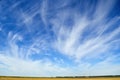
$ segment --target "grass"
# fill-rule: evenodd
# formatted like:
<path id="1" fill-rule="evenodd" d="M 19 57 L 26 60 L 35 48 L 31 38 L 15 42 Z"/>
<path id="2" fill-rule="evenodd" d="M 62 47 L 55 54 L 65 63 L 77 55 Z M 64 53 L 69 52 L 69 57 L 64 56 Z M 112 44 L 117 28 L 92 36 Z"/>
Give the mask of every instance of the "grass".
<path id="1" fill-rule="evenodd" d="M 35 77 L 37 78 L 33 77 L 8 77 L 2 76 L 1 75 L 0 80 L 120 80 L 120 77 L 96 77 L 84 78 L 86 77 L 82 78 L 84 77 L 78 78 L 45 78 Z"/>

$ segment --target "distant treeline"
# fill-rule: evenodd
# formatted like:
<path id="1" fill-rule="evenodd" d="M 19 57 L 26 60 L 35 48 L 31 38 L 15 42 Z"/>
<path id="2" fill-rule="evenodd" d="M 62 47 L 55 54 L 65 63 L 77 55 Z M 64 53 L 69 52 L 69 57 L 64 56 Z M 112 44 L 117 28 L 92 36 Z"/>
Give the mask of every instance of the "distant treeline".
<path id="1" fill-rule="evenodd" d="M 104 77 L 120 77 L 120 75 L 103 75 L 101 76 L 56 76 L 56 78 L 91 78 Z"/>

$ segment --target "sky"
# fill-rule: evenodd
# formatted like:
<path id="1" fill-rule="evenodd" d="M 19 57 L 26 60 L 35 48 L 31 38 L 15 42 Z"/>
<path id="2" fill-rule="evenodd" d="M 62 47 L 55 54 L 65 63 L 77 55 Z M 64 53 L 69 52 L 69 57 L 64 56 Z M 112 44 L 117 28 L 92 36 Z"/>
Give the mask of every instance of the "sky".
<path id="1" fill-rule="evenodd" d="M 116 75 L 120 75 L 120 4 L 120 0 L 0 0 L 0 76 L 35 76 L 42 77 L 69 76 L 85 76 Z"/>

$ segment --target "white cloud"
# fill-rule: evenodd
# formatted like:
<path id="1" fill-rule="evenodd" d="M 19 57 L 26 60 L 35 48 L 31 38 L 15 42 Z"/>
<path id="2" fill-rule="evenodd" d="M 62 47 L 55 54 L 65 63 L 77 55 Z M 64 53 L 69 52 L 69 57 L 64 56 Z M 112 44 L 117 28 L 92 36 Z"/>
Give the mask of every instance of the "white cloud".
<path id="1" fill-rule="evenodd" d="M 50 36 L 38 33 L 37 33 L 32 37 L 30 41 L 32 41 L 30 44 L 26 45 L 19 46 L 16 41 L 21 41 L 25 40 L 21 33 L 16 33 L 12 31 L 9 32 L 7 38 L 7 47 L 8 47 L 7 51 L 0 51 L 0 72 L 2 72 L 2 75 L 11 75 L 32 76 L 60 76 L 73 75 L 71 76 L 78 75 L 88 75 L 93 74 L 91 75 L 110 74 L 119 74 L 120 69 L 119 67 L 120 65 L 112 65 L 111 61 L 116 60 L 112 57 L 110 57 L 112 53 L 112 51 L 110 54 L 110 50 L 119 49 L 120 49 L 119 43 L 120 39 L 116 37 L 120 34 L 120 25 L 115 25 L 119 20 L 119 17 L 111 18 L 111 21 L 107 18 L 109 13 L 114 5 L 114 1 L 105 0 L 107 1 L 100 0 L 96 6 L 95 9 L 91 7 L 91 10 L 94 10 L 93 15 L 92 13 L 89 20 L 89 18 L 86 14 L 90 14 L 89 10 L 85 11 L 85 15 L 84 12 L 83 11 L 83 15 L 79 13 L 78 9 L 73 10 L 73 8 L 67 7 L 71 1 L 66 0 L 65 2 L 63 1 L 52 6 L 48 6 L 50 5 L 48 0 L 46 0 L 41 3 L 36 3 L 35 5 L 28 8 L 24 11 L 23 12 L 21 8 L 20 17 L 19 17 L 22 22 L 20 25 L 24 24 L 27 28 L 26 33 L 30 31 L 32 31 L 30 33 L 34 32 L 35 30 L 33 29 L 37 29 L 33 23 L 34 22 L 34 17 L 38 14 L 40 14 L 43 22 L 45 25 L 52 24 L 53 35 L 54 33 L 56 38 L 53 42 L 46 41 L 52 36 Z M 76 61 L 77 65 L 75 66 L 72 65 L 67 67 L 60 66 L 59 64 L 65 64 L 64 59 L 60 58 L 59 59 L 55 56 L 51 54 L 47 53 L 43 53 L 45 50 L 46 52 L 50 49 L 54 49 L 64 55 L 68 58 L 68 57 L 72 58 L 72 60 Z M 33 54 L 46 54 L 46 55 L 54 57 L 54 59 L 56 63 L 52 62 L 49 58 L 36 60 L 35 61 L 30 58 Z M 98 60 L 103 53 L 104 55 L 107 59 L 104 60 L 99 62 L 92 66 L 91 63 L 82 61 L 83 58 L 91 59 L 94 58 L 98 58 Z M 13 9 L 17 7 L 21 2 L 19 2 L 15 4 L 9 9 Z M 66 25 L 67 22 L 69 22 L 69 18 L 73 18 L 72 19 L 71 25 Z M 52 18 L 48 19 L 47 18 L 48 14 L 53 16 Z M 114 26 L 115 30 L 108 31 Z M 47 11 L 51 11 L 54 10 L 53 13 Z M 0 28 L 1 32 L 2 28 Z M 18 16 L 18 13 L 14 13 L 17 14 Z M 38 24 L 37 21 L 36 24 Z M 47 26 L 46 29 L 48 28 Z M 37 37 L 35 36 L 38 35 Z"/>
<path id="2" fill-rule="evenodd" d="M 112 56 L 114 57 L 110 57 L 101 62 L 97 64 L 96 64 L 89 69 L 90 71 L 88 72 L 90 72 L 94 75 L 112 75 L 110 74 L 114 75 L 118 75 L 120 70 L 119 66 L 120 66 L 119 64 L 115 64 L 111 61 L 115 60 L 116 57 Z"/>
<path id="3" fill-rule="evenodd" d="M 46 27 L 47 25 L 47 0 L 44 0 L 42 3 L 40 11 L 40 13 L 42 20 Z"/>
<path id="4" fill-rule="evenodd" d="M 85 56 L 90 54 L 93 55 L 94 53 L 99 54 L 104 52 L 108 52 L 111 48 L 112 47 L 108 44 L 113 40 L 117 40 L 115 38 L 115 36 L 119 35 L 120 31 L 120 27 L 118 26 L 115 27 L 119 27 L 109 33 L 105 33 L 107 34 L 104 33 L 112 27 L 118 20 L 119 19 L 115 18 L 111 19 L 111 21 L 107 21 L 107 17 L 109 13 L 114 5 L 114 2 L 112 1 L 105 1 L 107 2 L 102 1 L 98 1 L 98 3 L 96 7 L 96 11 L 92 14 L 90 15 L 94 17 L 91 21 L 87 15 L 80 16 L 77 11 L 72 12 L 71 16 L 73 17 L 74 24 L 71 29 L 70 27 L 64 25 L 63 22 L 69 17 L 64 14 L 70 15 L 68 11 L 65 8 L 64 12 L 59 12 L 57 16 L 57 17 L 52 19 L 51 22 L 53 25 L 53 30 L 57 37 L 57 38 L 54 44 L 56 49 L 62 53 L 71 57 L 76 58 L 74 59 L 79 60 Z M 89 33 L 90 34 L 85 33 L 86 30 L 90 30 Z M 82 42 L 81 40 L 84 38 L 87 38 Z M 105 8 L 101 5 L 106 5 L 106 7 Z M 85 36 L 83 36 L 83 34 L 88 34 Z M 89 9 L 88 12 L 89 14 Z M 62 19 L 61 17 L 62 15 Z"/>
<path id="5" fill-rule="evenodd" d="M 0 70 L 1 72 L 3 67 L 5 71 L 6 70 L 8 71 L 6 74 L 6 71 L 2 72 L 2 75 L 7 75 L 5 74 L 9 75 L 13 75 L 14 77 L 14 75 L 21 76 L 57 76 L 57 75 L 59 76 L 64 75 L 68 75 L 69 71 L 68 72 L 68 68 L 63 68 L 59 66 L 57 66 L 57 65 L 50 62 L 51 61 L 37 60 L 38 61 L 25 60 L 17 58 L 4 55 L 1 55 L 0 53 L 0 60 L 2 64 L 0 64 L 1 68 L 0 66 Z"/>
<path id="6" fill-rule="evenodd" d="M 99 1 L 98 2 L 95 10 L 94 17 L 96 18 L 95 21 L 99 21 L 98 20 L 100 21 L 106 18 L 109 14 L 109 13 L 113 7 L 113 6 L 115 3 L 115 1 L 113 0 L 112 1 L 108 0 L 104 1 L 105 0 L 101 0 Z M 104 6 L 103 7 L 103 5 L 104 5 Z"/>

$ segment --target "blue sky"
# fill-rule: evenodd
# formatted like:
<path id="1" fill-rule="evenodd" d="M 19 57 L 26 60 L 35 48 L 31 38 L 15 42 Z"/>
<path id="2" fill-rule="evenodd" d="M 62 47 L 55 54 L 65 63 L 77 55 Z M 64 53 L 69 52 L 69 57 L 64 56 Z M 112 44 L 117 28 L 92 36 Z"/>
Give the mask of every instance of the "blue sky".
<path id="1" fill-rule="evenodd" d="M 84 76 L 105 75 L 120 75 L 120 4 L 120 0 L 0 0 L 0 75 L 11 76 Z"/>

